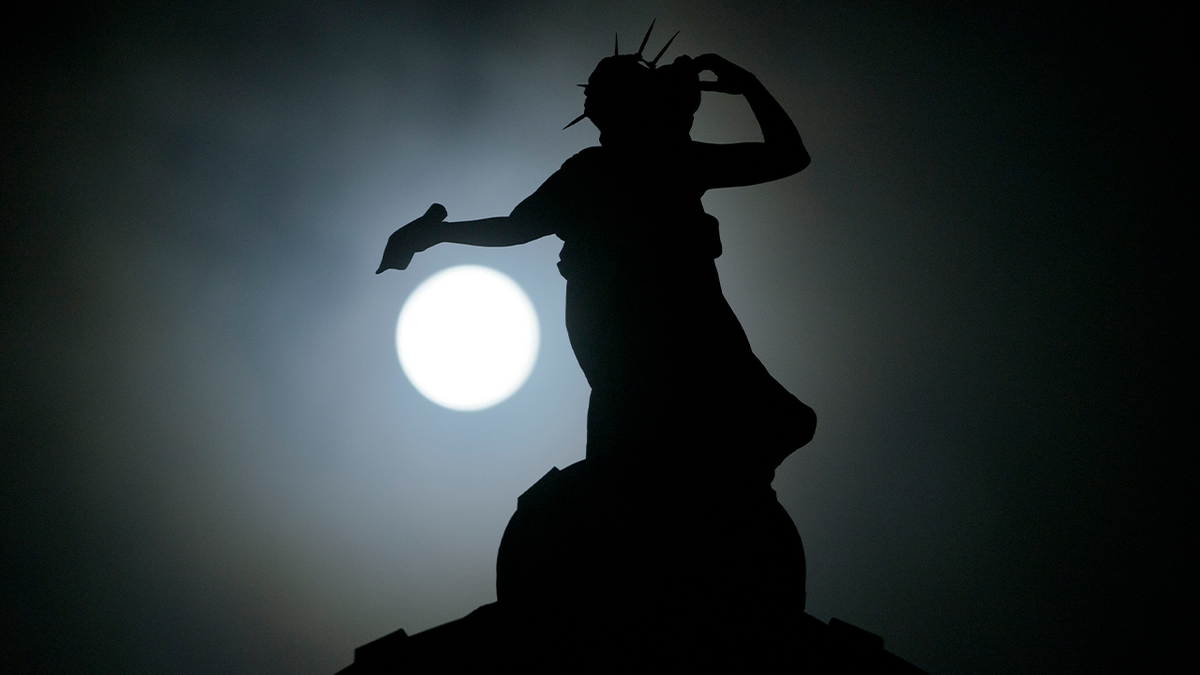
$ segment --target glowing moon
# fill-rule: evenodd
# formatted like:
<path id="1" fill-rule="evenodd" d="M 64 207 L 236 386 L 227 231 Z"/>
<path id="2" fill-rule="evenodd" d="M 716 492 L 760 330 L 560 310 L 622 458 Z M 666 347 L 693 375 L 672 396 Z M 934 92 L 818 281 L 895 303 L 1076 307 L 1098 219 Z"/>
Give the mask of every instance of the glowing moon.
<path id="1" fill-rule="evenodd" d="M 396 332 L 396 346 L 403 371 L 418 391 L 428 399 L 446 408 L 462 411 L 477 411 L 496 405 L 509 397 L 523 385 L 532 371 L 539 347 L 539 325 L 532 303 L 520 287 L 506 275 L 487 267 L 464 265 L 446 269 L 433 275 L 420 284 L 407 299 L 399 315 Z"/>

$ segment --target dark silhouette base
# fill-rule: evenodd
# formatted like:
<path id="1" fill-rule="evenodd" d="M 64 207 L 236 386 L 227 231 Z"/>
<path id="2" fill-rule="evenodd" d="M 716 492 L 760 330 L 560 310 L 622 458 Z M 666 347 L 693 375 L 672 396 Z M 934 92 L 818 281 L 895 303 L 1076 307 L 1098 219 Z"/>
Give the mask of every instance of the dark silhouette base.
<path id="1" fill-rule="evenodd" d="M 456 621 L 408 637 L 402 629 L 356 649 L 354 663 L 336 675 L 362 675 L 399 672 L 465 672 L 465 668 L 493 668 L 509 666 L 522 671 L 593 672 L 605 668 L 661 668 L 671 672 L 694 668 L 707 672 L 764 672 L 779 670 L 814 673 L 872 673 L 882 675 L 921 675 L 926 672 L 883 649 L 883 638 L 834 618 L 827 624 L 802 612 L 785 640 L 768 644 L 763 640 L 741 643 L 715 625 L 683 642 L 649 635 L 632 640 L 616 625 L 601 633 L 563 642 L 552 642 L 553 635 L 526 633 L 508 618 L 499 603 L 491 603 Z"/>
<path id="2" fill-rule="evenodd" d="M 828 625 L 804 612 L 804 555 L 800 535 L 770 488 L 761 484 L 737 487 L 714 476 L 619 472 L 587 459 L 563 470 L 553 469 L 522 495 L 502 540 L 497 563 L 497 602 L 482 606 L 465 617 L 409 637 L 403 629 L 356 649 L 354 664 L 341 672 L 347 674 L 433 669 L 448 670 L 474 666 L 580 670 L 627 665 L 769 667 L 782 663 L 816 672 L 853 667 L 856 671 L 890 673 L 923 672 L 882 649 L 883 639 L 834 619 Z"/>

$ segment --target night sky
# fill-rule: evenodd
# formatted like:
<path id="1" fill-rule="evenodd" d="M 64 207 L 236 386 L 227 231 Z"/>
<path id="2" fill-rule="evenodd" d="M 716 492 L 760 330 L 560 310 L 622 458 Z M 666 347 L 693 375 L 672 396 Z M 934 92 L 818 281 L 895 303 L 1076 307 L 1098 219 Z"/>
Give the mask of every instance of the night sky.
<path id="1" fill-rule="evenodd" d="M 1182 551 L 1197 529 L 1184 486 L 1195 448 L 1169 432 L 1192 412 L 1194 360 L 1177 354 L 1194 284 L 1182 229 L 1196 226 L 1195 209 L 1180 209 L 1196 134 L 1174 126 L 1193 115 L 1195 38 L 1178 34 L 1194 20 L 1139 10 L 1095 16 L 1056 10 L 955 8 L 942 3 L 469 3 L 147 2 L 9 16 L 3 63 L 0 416 L 0 666 L 7 672 L 330 673 L 351 662 L 353 648 L 400 627 L 419 632 L 494 600 L 495 552 L 518 495 L 548 470 L 583 458 L 588 388 L 566 341 L 556 238 L 504 250 L 445 245 L 418 256 L 407 272 L 373 275 L 388 234 L 439 201 L 455 220 L 503 215 L 598 133 L 587 123 L 560 130 L 583 110 L 582 83 L 619 33 L 628 51 L 657 16 L 651 54 L 677 29 L 668 57 L 716 52 L 755 73 L 794 118 L 814 160 L 802 174 L 766 185 L 708 193 L 704 207 L 722 222 L 722 286 L 766 368 L 820 416 L 816 439 L 782 464 L 773 485 L 806 541 L 810 614 L 839 618 L 884 636 L 887 648 L 933 673 L 1098 672 L 1166 662 L 1185 628 L 1174 619 L 1196 588 Z M 449 412 L 422 398 L 402 376 L 393 346 L 395 319 L 408 293 L 432 272 L 464 262 L 489 265 L 510 275 L 531 295 L 542 325 L 542 351 L 528 384 L 511 399 L 482 413 Z M 745 101 L 705 93 L 692 138 L 719 143 L 759 138 Z M 712 616 L 714 636 L 737 617 Z M 656 166 L 628 168 L 653 181 Z"/>

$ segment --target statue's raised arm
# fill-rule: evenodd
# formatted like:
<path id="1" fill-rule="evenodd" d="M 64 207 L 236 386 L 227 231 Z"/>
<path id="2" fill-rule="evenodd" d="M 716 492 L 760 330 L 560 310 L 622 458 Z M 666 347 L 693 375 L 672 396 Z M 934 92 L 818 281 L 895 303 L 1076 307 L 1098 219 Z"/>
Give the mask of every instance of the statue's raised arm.
<path id="1" fill-rule="evenodd" d="M 717 81 L 700 81 L 700 89 L 745 96 L 763 134 L 763 142 L 727 144 L 695 143 L 696 161 L 706 189 L 752 185 L 767 182 L 795 174 L 809 165 L 810 158 L 797 129 L 782 107 L 753 74 L 715 54 L 704 54 L 691 60 L 699 72 L 708 71 L 717 76 Z"/>

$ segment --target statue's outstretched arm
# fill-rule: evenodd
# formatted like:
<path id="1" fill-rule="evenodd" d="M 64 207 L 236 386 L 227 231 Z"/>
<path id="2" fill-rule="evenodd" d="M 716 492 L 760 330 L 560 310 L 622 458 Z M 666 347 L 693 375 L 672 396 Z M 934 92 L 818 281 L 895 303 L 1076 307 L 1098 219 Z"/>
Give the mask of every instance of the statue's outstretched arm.
<path id="1" fill-rule="evenodd" d="M 753 74 L 715 54 L 705 54 L 693 59 L 697 68 L 713 72 L 719 78 L 714 82 L 701 82 L 701 89 L 745 96 L 759 124 L 764 140 L 760 143 L 714 144 L 696 143 L 697 161 L 702 170 L 706 189 L 750 185 L 771 181 L 797 173 L 809 164 L 810 158 L 799 133 L 787 113 Z"/>
<path id="2" fill-rule="evenodd" d="M 529 219 L 503 216 L 469 221 L 446 222 L 447 211 L 441 204 L 433 204 L 424 215 L 394 232 L 389 239 L 376 275 L 388 269 L 405 270 L 415 254 L 439 243 L 454 243 L 493 247 L 517 245 L 529 242 L 551 233 L 551 230 Z"/>

